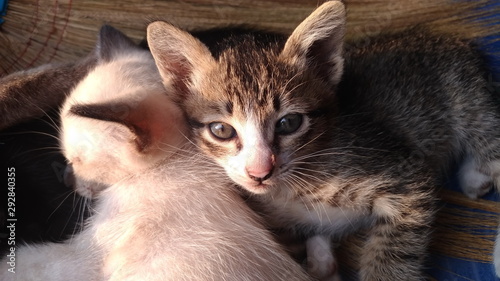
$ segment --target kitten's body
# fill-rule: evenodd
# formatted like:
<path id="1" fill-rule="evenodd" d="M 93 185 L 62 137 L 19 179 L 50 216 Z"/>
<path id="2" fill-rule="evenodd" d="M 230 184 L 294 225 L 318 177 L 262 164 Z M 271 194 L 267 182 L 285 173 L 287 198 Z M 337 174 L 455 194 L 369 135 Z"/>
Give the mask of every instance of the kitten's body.
<path id="1" fill-rule="evenodd" d="M 80 194 L 96 196 L 95 213 L 89 220 L 87 228 L 66 243 L 19 247 L 16 251 L 16 274 L 7 271 L 8 264 L 3 259 L 1 267 L 1 280 L 229 280 L 310 280 L 300 266 L 285 253 L 259 221 L 258 217 L 244 203 L 219 168 L 196 151 L 195 147 L 184 139 L 185 123 L 181 112 L 167 95 L 151 55 L 147 52 L 136 49 L 129 40 L 112 29 L 104 28 L 101 32 L 101 41 L 97 49 L 100 53 L 99 65 L 75 88 L 61 110 L 62 126 L 61 144 L 64 154 L 71 163 L 75 176 L 75 185 Z"/>
<path id="2" fill-rule="evenodd" d="M 63 183 L 61 177 L 65 163 L 64 157 L 58 152 L 57 129 L 59 119 L 57 109 L 71 90 L 88 72 L 96 64 L 96 56 L 92 53 L 82 59 L 71 63 L 54 63 L 27 70 L 16 72 L 0 78 L 0 169 L 5 171 L 15 169 L 15 173 L 16 213 L 16 241 L 29 243 L 43 241 L 60 241 L 77 232 L 80 226 L 75 225 L 78 220 L 85 216 L 84 211 L 74 207 L 80 202 L 79 196 L 70 196 L 70 190 Z M 0 210 L 0 233 L 9 233 L 7 227 L 8 204 L 3 204 Z M 10 249 L 8 237 L 0 235 L 0 254 Z M 0 198 L 1 202 L 7 202 L 8 189 L 4 189 Z M 7 172 L 2 179 L 7 180 Z"/>
<path id="3" fill-rule="evenodd" d="M 321 6 L 296 29 L 289 38 L 270 42 L 257 41 L 251 36 L 236 38 L 225 45 L 213 56 L 202 44 L 173 26 L 156 22 L 148 27 L 148 39 L 161 73 L 176 73 L 180 102 L 189 117 L 198 145 L 222 166 L 233 180 L 251 192 L 257 210 L 263 213 L 273 226 L 288 228 L 308 236 L 323 235 L 340 238 L 362 228 L 369 230 L 360 259 L 360 279 L 365 280 L 421 280 L 423 264 L 434 214 L 434 189 L 441 173 L 453 159 L 465 154 L 469 160 L 464 167 L 466 188 L 473 192 L 496 177 L 500 171 L 499 133 L 494 129 L 500 120 L 494 97 L 488 92 L 480 59 L 467 43 L 450 36 L 436 36 L 421 30 L 412 30 L 402 34 L 375 39 L 365 46 L 354 44 L 344 57 L 342 45 L 345 18 L 343 4 L 333 1 Z M 480 182 L 467 180 L 481 177 L 485 179 Z"/>
<path id="4" fill-rule="evenodd" d="M 92 54 L 74 63 L 58 64 L 48 64 L 24 71 L 16 72 L 0 78 L 0 117 L 0 129 L 4 129 L 15 124 L 37 117 L 43 116 L 45 112 L 58 107 L 63 101 L 72 88 L 95 66 L 96 58 Z"/>

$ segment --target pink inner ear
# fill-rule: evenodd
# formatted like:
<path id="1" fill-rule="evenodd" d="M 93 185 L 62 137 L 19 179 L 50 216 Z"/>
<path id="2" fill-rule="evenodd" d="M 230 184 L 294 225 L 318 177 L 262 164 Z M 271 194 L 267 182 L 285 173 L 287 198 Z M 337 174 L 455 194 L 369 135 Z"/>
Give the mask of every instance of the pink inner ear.
<path id="1" fill-rule="evenodd" d="M 175 88 L 183 93 L 188 89 L 185 84 L 185 80 L 190 76 L 193 67 L 187 59 L 176 53 L 170 53 L 166 51 L 157 55 L 158 59 L 157 65 L 164 82 L 170 81 L 172 79 Z"/>
<path id="2" fill-rule="evenodd" d="M 172 72 L 175 74 L 173 82 L 173 86 L 183 98 L 187 98 L 186 97 L 189 91 L 186 83 L 190 75 L 191 75 L 192 67 L 187 60 L 183 60 L 181 61 L 172 63 L 172 68 L 173 68 Z"/>
<path id="3" fill-rule="evenodd" d="M 157 148 L 164 146 L 172 146 L 177 147 L 183 138 L 183 134 L 187 133 L 187 129 L 182 112 L 166 95 L 158 94 L 160 95 L 151 95 L 144 100 L 136 107 L 132 109 L 130 113 L 126 118 L 126 123 L 130 125 L 136 136 L 135 142 L 139 152 L 146 153 Z"/>

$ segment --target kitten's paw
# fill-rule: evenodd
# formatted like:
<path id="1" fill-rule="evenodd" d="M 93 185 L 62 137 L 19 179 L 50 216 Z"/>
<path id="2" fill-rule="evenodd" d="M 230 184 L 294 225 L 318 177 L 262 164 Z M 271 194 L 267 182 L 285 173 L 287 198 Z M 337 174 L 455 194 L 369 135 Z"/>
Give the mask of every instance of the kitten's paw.
<path id="1" fill-rule="evenodd" d="M 306 241 L 307 259 L 307 270 L 310 275 L 320 280 L 325 281 L 341 281 L 340 276 L 338 272 L 338 268 L 337 261 L 334 256 L 331 245 L 330 238 L 325 236 L 318 235 L 310 238 Z"/>
<path id="2" fill-rule="evenodd" d="M 494 183 L 494 185 L 499 193 L 500 191 L 500 160 L 493 160 L 495 161 L 491 161 L 488 165 L 491 176 L 492 175 Z"/>
<path id="3" fill-rule="evenodd" d="M 469 157 L 464 161 L 461 167 L 458 176 L 461 188 L 465 195 L 472 199 L 476 199 L 484 195 L 490 191 L 492 187 L 492 178 L 488 175 L 480 171 L 479 167 L 478 167 L 473 158 Z"/>

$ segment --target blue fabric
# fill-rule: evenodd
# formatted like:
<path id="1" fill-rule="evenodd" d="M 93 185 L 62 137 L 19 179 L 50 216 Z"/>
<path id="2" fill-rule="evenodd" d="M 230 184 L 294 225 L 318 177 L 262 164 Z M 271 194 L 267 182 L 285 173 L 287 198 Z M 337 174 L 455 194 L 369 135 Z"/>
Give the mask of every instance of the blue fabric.
<path id="1" fill-rule="evenodd" d="M 473 262 L 437 255 L 433 255 L 430 261 L 434 267 L 429 273 L 434 279 L 441 281 L 472 281 L 470 280 L 479 281 L 492 281 L 497 280 L 494 271 L 493 265 L 489 263 L 483 263 Z"/>
<path id="2" fill-rule="evenodd" d="M 6 14 L 8 2 L 8 0 L 0 0 L 0 23 L 1 25 L 4 21 L 3 16 L 7 15 Z"/>
<path id="3" fill-rule="evenodd" d="M 431 254 L 428 264 L 429 267 L 428 274 L 436 280 L 443 281 L 491 281 L 500 280 L 495 274 L 493 263 L 487 263 L 470 260 L 461 259 L 448 256 L 444 256 L 439 254 Z M 496 233 L 496 229 L 478 228 L 470 229 L 467 231 L 471 232 L 484 234 L 490 236 L 493 243 Z M 456 175 L 455 175 L 445 188 L 455 191 L 461 192 Z M 467 209 L 474 212 L 487 213 L 483 210 L 472 209 L 467 207 L 455 205 L 448 203 L 444 205 L 448 207 L 456 208 L 458 213 L 462 209 Z M 483 199 L 500 202 L 500 195 L 493 191 L 481 198 Z"/>

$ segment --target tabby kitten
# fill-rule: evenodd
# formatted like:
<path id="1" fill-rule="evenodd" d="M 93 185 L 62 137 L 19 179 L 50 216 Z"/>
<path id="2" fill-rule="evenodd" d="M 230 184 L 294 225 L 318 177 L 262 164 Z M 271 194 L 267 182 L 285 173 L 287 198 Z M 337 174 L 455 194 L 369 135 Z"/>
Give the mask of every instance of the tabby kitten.
<path id="1" fill-rule="evenodd" d="M 500 173 L 499 131 L 495 129 L 500 119 L 494 99 L 488 91 L 479 55 L 468 43 L 450 36 L 436 35 L 418 29 L 372 39 L 371 43 L 352 47 L 344 53 L 345 11 L 342 2 L 332 1 L 323 4 L 299 25 L 288 38 L 261 41 L 250 35 L 232 38 L 211 50 L 189 34 L 167 23 L 155 22 L 148 27 L 148 39 L 151 50 L 165 81 L 175 86 L 179 94 L 178 99 L 189 119 L 196 142 L 203 151 L 217 161 L 234 181 L 251 193 L 250 199 L 256 202 L 255 208 L 264 214 L 273 227 L 287 228 L 309 237 L 313 246 L 329 237 L 339 239 L 362 228 L 367 230 L 360 261 L 360 280 L 421 280 L 424 260 L 435 209 L 434 189 L 442 172 L 451 160 L 463 154 L 467 156 L 464 181 L 465 189 L 474 190 Z M 484 175 L 482 183 L 472 179 Z M 312 272 L 320 277 L 325 271 Z"/>

